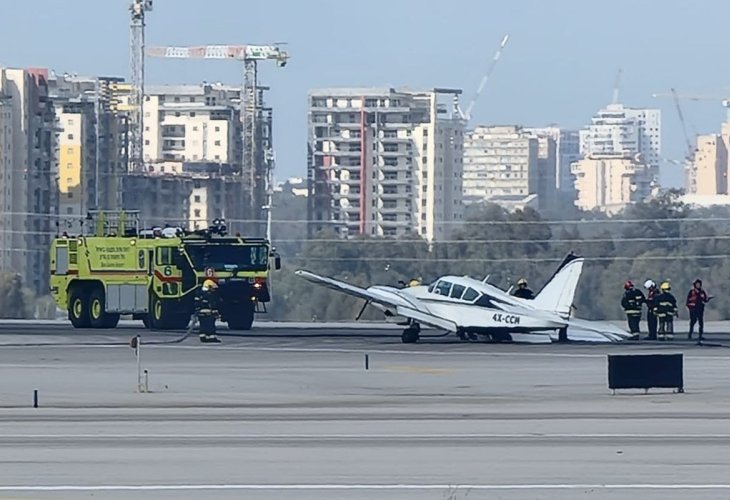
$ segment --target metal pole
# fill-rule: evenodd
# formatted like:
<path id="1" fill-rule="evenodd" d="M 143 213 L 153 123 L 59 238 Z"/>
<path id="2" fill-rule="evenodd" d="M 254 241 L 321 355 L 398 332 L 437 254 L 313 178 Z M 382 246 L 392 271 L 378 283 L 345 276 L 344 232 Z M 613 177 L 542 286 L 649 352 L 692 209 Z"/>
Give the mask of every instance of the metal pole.
<path id="1" fill-rule="evenodd" d="M 142 393 L 142 382 L 141 359 L 141 335 L 137 335 L 136 350 L 137 377 L 137 391 Z"/>

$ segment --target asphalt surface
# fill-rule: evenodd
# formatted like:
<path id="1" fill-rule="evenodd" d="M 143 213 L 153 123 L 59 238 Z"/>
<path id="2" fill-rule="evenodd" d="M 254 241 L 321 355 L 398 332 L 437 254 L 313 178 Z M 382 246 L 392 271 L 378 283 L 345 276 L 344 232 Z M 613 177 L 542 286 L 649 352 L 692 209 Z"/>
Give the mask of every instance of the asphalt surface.
<path id="1" fill-rule="evenodd" d="M 182 332 L 152 333 L 126 326 L 113 331 L 74 330 L 64 325 L 0 323 L 0 499 L 58 498 L 265 499 L 420 499 L 727 498 L 730 494 L 730 349 L 683 342 L 612 345 L 501 345 L 455 341 L 435 334 L 417 345 L 401 345 L 398 330 L 341 328 L 263 327 L 242 335 L 224 337 L 221 345 L 200 345 L 195 337 L 181 340 Z M 674 394 L 671 390 L 621 391 L 614 396 L 607 387 L 607 353 L 684 352 L 686 393 Z M 135 351 L 126 344 L 136 334 L 142 334 L 141 367 L 148 370 L 149 393 L 138 393 Z M 718 324 L 708 342 L 721 347 L 727 338 Z M 33 390 L 38 390 L 39 408 L 33 408 Z"/>

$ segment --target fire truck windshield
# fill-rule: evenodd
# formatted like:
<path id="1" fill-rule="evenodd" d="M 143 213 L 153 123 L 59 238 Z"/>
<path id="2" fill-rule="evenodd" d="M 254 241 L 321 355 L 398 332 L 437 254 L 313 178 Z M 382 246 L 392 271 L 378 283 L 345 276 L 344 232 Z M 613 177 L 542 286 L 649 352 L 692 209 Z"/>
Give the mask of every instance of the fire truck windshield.
<path id="1" fill-rule="evenodd" d="M 196 245 L 192 244 L 184 246 L 195 269 L 199 271 L 209 267 L 219 271 L 231 271 L 235 268 L 239 271 L 265 271 L 268 267 L 268 247 L 264 245 L 244 245 L 214 244 Z"/>

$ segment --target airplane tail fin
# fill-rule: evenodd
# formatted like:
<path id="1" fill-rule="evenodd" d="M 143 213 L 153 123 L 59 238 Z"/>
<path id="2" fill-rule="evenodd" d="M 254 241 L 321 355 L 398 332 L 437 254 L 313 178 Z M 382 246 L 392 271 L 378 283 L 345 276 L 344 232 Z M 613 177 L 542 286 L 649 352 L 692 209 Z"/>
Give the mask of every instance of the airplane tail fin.
<path id="1" fill-rule="evenodd" d="M 533 305 L 539 309 L 554 312 L 565 318 L 569 317 L 579 279 L 581 275 L 584 259 L 576 256 L 571 252 L 564 260 L 550 279 L 540 291 L 533 301 Z"/>

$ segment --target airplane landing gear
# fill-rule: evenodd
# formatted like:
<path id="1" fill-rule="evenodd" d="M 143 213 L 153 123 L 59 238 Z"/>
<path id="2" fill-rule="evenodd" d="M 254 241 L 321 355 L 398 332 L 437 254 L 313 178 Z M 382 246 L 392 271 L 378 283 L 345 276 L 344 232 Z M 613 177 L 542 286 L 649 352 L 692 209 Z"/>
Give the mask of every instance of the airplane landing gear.
<path id="1" fill-rule="evenodd" d="M 466 330 L 459 329 L 457 332 L 457 336 L 458 336 L 460 340 L 465 341 L 467 340 L 474 341 L 478 340 L 478 337 L 476 333 L 470 332 L 464 331 Z"/>
<path id="2" fill-rule="evenodd" d="M 404 330 L 401 337 L 402 339 L 402 343 L 416 343 L 420 338 L 420 325 L 417 323 L 411 322 L 410 326 Z"/>

